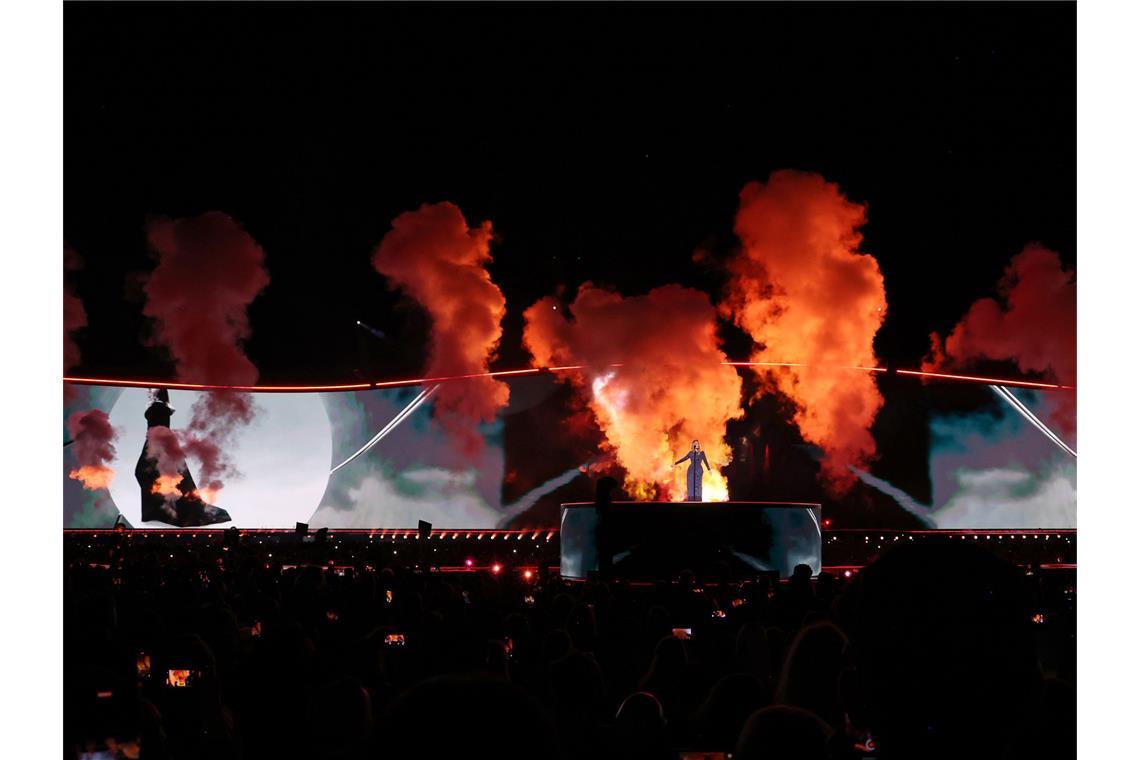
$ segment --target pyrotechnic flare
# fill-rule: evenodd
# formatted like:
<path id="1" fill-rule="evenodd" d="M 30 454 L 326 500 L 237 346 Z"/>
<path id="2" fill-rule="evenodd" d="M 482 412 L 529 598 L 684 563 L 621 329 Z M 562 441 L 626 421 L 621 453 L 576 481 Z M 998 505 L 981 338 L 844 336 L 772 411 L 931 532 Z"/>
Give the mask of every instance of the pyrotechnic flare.
<path id="1" fill-rule="evenodd" d="M 69 477 L 81 482 L 87 490 L 96 490 L 109 487 L 115 473 L 109 465 L 114 458 L 116 451 L 114 445 L 117 433 L 110 423 L 108 415 L 102 410 L 92 409 L 74 413 L 68 419 L 68 430 L 73 442 L 71 449 L 79 466 L 70 471 Z"/>
<path id="2" fill-rule="evenodd" d="M 242 350 L 242 342 L 250 336 L 247 308 L 269 281 L 262 249 L 232 218 L 220 212 L 209 212 L 197 217 L 177 220 L 159 219 L 148 224 L 147 237 L 159 263 L 145 284 L 146 305 L 143 313 L 156 319 L 156 341 L 170 350 L 179 381 L 234 385 L 253 385 L 259 372 Z M 246 393 L 222 390 L 202 395 L 192 408 L 190 424 L 181 433 L 183 451 L 200 462 L 199 475 L 204 491 L 215 493 L 224 486 L 223 479 L 239 475 L 224 451 L 236 433 L 253 419 L 256 411 L 252 396 Z"/>
<path id="3" fill-rule="evenodd" d="M 524 342 L 537 366 L 584 365 L 582 372 L 559 376 L 582 393 L 604 436 L 603 446 L 626 472 L 625 489 L 636 500 L 681 500 L 686 494 L 685 472 L 671 465 L 698 438 L 705 447 L 712 470 L 706 475 L 703 499 L 709 502 L 728 499 L 727 481 L 719 470 L 731 460 L 731 450 L 725 439 L 726 422 L 741 415 L 741 380 L 735 369 L 727 365 L 718 344 L 716 314 L 705 293 L 671 284 L 654 290 L 643 296 L 623 298 L 620 294 L 585 283 L 569 308 L 563 311 L 552 297 L 538 301 L 525 312 Z"/>
<path id="4" fill-rule="evenodd" d="M 506 307 L 501 290 L 493 283 L 486 266 L 491 262 L 490 243 L 493 235 L 489 220 L 471 229 L 459 208 L 448 202 L 422 205 L 419 209 L 399 215 L 371 258 L 375 269 L 387 278 L 391 287 L 403 290 L 426 310 L 432 322 L 428 362 L 425 373 L 429 378 L 485 373 L 495 356 L 502 332 L 501 323 Z M 443 384 L 435 394 L 434 413 L 442 426 L 460 439 L 464 451 L 475 455 L 484 443 L 476 428 L 480 422 L 491 422 L 509 399 L 509 385 L 491 377 L 477 377 L 462 383 Z"/>
<path id="5" fill-rule="evenodd" d="M 1053 381 L 1066 385 L 1076 385 L 1076 272 L 1064 269 L 1058 254 L 1038 244 L 1030 244 L 1012 259 L 998 285 L 998 298 L 983 298 L 974 303 L 944 341 L 936 332 L 931 335 L 931 354 L 923 365 L 923 370 L 934 371 L 963 368 L 980 359 L 1014 361 L 1022 372 L 1043 374 Z M 1049 416 L 1071 440 L 1076 435 L 1076 393 L 1066 391 L 1048 394 Z"/>
<path id="6" fill-rule="evenodd" d="M 815 174 L 784 170 L 772 173 L 767 183 L 751 182 L 742 189 L 735 227 L 742 248 L 728 263 L 730 279 L 722 311 L 750 334 L 757 345 L 751 360 L 805 365 L 758 371 L 767 384 L 788 396 L 796 404 L 794 418 L 804 438 L 824 450 L 821 473 L 825 485 L 836 495 L 844 492 L 856 481 L 850 466 L 862 466 L 875 454 L 875 443 L 869 429 L 884 401 L 872 376 L 833 368 L 852 366 L 876 367 L 873 340 L 886 315 L 884 280 L 874 257 L 859 250 L 866 207 L 848 200 L 836 185 Z"/>

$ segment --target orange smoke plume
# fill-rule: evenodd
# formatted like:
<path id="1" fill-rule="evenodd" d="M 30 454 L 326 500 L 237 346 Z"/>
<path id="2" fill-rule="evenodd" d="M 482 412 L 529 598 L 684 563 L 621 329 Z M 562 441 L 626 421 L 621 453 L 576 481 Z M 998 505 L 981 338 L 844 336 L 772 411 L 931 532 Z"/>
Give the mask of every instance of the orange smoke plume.
<path id="1" fill-rule="evenodd" d="M 1063 269 L 1059 254 L 1038 244 L 1031 244 L 1012 258 L 998 285 L 998 298 L 983 298 L 974 303 L 953 330 L 944 340 L 936 333 L 931 334 L 931 353 L 922 366 L 926 371 L 943 371 L 962 368 L 977 360 L 1014 361 L 1023 373 L 1039 373 L 1060 384 L 1075 385 L 1077 378 L 1076 340 L 1076 272 Z M 1076 435 L 1076 393 L 1058 392 L 1049 395 L 1052 405 L 1050 416 L 1068 436 Z"/>
<path id="2" fill-rule="evenodd" d="M 623 298 L 620 294 L 585 283 L 565 316 L 559 311 L 556 299 L 544 298 L 525 311 L 524 343 L 537 366 L 584 364 L 583 373 L 562 376 L 583 394 L 605 438 L 603 446 L 626 472 L 625 490 L 638 500 L 681 500 L 686 494 L 684 467 L 672 468 L 673 462 L 688 450 L 693 439 L 700 440 L 713 470 L 705 475 L 704 494 L 705 501 L 728 499 L 727 479 L 718 471 L 731 460 L 731 450 L 725 439 L 726 422 L 741 415 L 741 379 L 734 368 L 722 364 L 726 358 L 718 347 L 716 313 L 705 294 L 673 284 L 658 288 L 643 296 Z"/>
<path id="3" fill-rule="evenodd" d="M 108 488 L 113 480 L 114 472 L 109 466 L 88 465 L 73 469 L 69 473 L 70 478 L 80 481 L 87 490 L 94 490 Z"/>
<path id="4" fill-rule="evenodd" d="M 114 458 L 116 453 L 114 442 L 117 432 L 110 423 L 107 413 L 97 408 L 73 413 L 67 420 L 68 431 L 73 441 L 72 447 L 79 466 L 69 471 L 69 477 L 81 482 L 86 489 L 95 490 L 108 487 L 113 479 L 114 472 L 108 465 Z"/>
<path id="5" fill-rule="evenodd" d="M 428 377 L 464 375 L 487 372 L 501 339 L 501 321 L 506 311 L 505 298 L 488 273 L 492 229 L 489 220 L 471 229 L 459 208 L 452 203 L 424 204 L 417 210 L 400 214 L 373 254 L 373 267 L 388 279 L 391 286 L 403 290 L 426 310 L 432 321 L 428 365 L 425 372 Z M 481 422 L 491 422 L 509 399 L 509 385 L 492 378 L 477 378 L 458 383 L 442 383 L 434 401 L 435 416 L 444 428 L 458 437 L 469 454 L 478 452 L 483 442 L 475 427 Z"/>
<path id="6" fill-rule="evenodd" d="M 758 343 L 752 361 L 799 363 L 812 365 L 763 372 L 766 381 L 795 402 L 795 420 L 804 438 L 824 450 L 820 476 L 832 494 L 840 495 L 856 482 L 850 466 L 863 466 L 875 453 L 875 443 L 869 429 L 884 401 L 872 376 L 834 369 L 843 366 L 877 366 L 872 342 L 887 313 L 883 278 L 875 258 L 859 250 L 867 209 L 847 199 L 836 185 L 815 174 L 786 170 L 773 172 L 767 183 L 753 182 L 743 188 L 734 228 L 742 248 L 728 263 L 730 280 L 723 310 Z"/>

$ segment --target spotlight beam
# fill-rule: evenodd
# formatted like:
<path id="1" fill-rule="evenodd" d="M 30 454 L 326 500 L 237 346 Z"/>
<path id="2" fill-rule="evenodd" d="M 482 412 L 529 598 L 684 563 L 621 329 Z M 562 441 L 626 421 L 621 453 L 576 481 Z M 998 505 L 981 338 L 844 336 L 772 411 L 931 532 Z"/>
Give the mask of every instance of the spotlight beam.
<path id="1" fill-rule="evenodd" d="M 330 475 L 334 473 L 368 451 L 393 430 L 405 419 L 409 416 L 421 405 L 432 396 L 439 386 L 434 385 L 429 388 L 423 390 L 402 410 L 375 435 L 351 456 L 330 470 Z"/>
<path id="2" fill-rule="evenodd" d="M 995 385 L 990 385 L 991 389 L 1013 407 L 1016 411 L 1054 443 L 1076 458 L 1078 453 L 1071 448 L 1045 424 L 1008 389 Z"/>
<path id="3" fill-rule="evenodd" d="M 1042 421 L 1019 399 L 1008 389 L 1003 388 L 996 388 L 1001 396 L 1013 405 L 1018 412 L 1035 426 L 1056 444 L 1064 449 L 1073 456 L 1076 457 L 1076 452 L 1065 444 L 1063 440 L 1057 435 Z"/>
<path id="4" fill-rule="evenodd" d="M 367 324 L 359 320 L 356 320 L 355 324 L 371 334 L 378 339 L 385 340 L 387 336 L 382 331 Z"/>

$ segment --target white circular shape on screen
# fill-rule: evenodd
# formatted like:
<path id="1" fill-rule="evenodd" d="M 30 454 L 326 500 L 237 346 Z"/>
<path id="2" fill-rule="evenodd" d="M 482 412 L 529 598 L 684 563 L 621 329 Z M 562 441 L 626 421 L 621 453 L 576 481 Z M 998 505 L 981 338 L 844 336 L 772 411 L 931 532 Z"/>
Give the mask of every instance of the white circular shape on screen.
<path id="1" fill-rule="evenodd" d="M 254 396 L 258 410 L 251 424 L 239 430 L 225 451 L 243 477 L 225 479 L 225 486 L 213 503 L 227 511 L 233 521 L 205 527 L 292 528 L 296 522 L 307 522 L 318 506 L 326 488 L 332 456 L 332 429 L 323 401 L 317 393 L 267 393 Z M 134 527 L 174 528 L 159 521 L 141 522 L 141 491 L 133 473 L 145 441 L 147 427 L 144 413 L 150 401 L 147 389 L 125 388 L 110 411 L 110 423 L 117 429 L 116 456 L 111 465 L 115 474 L 109 490 L 117 508 Z M 171 424 L 176 431 L 189 422 L 192 407 L 201 392 L 172 390 L 169 397 L 175 410 Z M 198 481 L 198 463 L 192 458 L 187 462 L 192 476 Z"/>

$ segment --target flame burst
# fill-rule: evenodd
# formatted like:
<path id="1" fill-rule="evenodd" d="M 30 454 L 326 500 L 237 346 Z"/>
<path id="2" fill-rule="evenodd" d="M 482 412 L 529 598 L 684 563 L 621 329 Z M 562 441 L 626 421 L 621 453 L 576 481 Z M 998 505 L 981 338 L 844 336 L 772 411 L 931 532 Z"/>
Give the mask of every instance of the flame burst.
<path id="1" fill-rule="evenodd" d="M 174 475 L 160 475 L 153 483 L 151 489 L 151 493 L 160 494 L 166 496 L 181 496 L 181 492 L 179 486 L 183 478 L 182 474 Z"/>
<path id="2" fill-rule="evenodd" d="M 849 466 L 865 464 L 875 453 L 875 443 L 869 429 L 884 401 L 871 375 L 828 369 L 846 365 L 877 366 L 872 342 L 887 313 L 883 278 L 875 258 L 858 250 L 867 209 L 845 198 L 838 187 L 818 175 L 791 171 L 776 171 L 765 183 L 751 182 L 743 188 L 734 229 L 743 247 L 728 264 L 731 277 L 723 310 L 759 344 L 752 361 L 799 363 L 814 365 L 762 372 L 767 383 L 787 395 L 796 404 L 795 420 L 804 438 L 825 451 L 820 475 L 832 494 L 843 494 L 856 480 Z"/>
<path id="3" fill-rule="evenodd" d="M 85 465 L 70 471 L 69 477 L 81 482 L 84 488 L 92 491 L 109 487 L 114 477 L 114 472 L 110 467 L 99 465 Z"/>
<path id="4" fill-rule="evenodd" d="M 604 436 L 603 447 L 626 472 L 625 491 L 636 500 L 681 500 L 686 496 L 685 468 L 672 466 L 696 438 L 703 446 L 713 470 L 704 475 L 703 500 L 720 502 L 729 498 L 727 480 L 719 470 L 731 460 L 731 449 L 724 439 L 726 422 L 740 416 L 741 379 L 733 368 L 724 365 L 716 334 L 716 313 L 705 294 L 673 284 L 658 288 L 643 296 L 623 298 L 620 294 L 585 283 L 566 316 L 562 316 L 553 297 L 540 300 L 525 312 L 524 342 L 537 366 L 585 364 L 584 373 L 565 376 L 584 396 Z"/>
<path id="5" fill-rule="evenodd" d="M 114 459 L 116 452 L 114 442 L 117 436 L 117 430 L 111 426 L 108 415 L 102 410 L 92 409 L 73 413 L 68 419 L 67 428 L 74 441 L 73 448 L 78 466 L 69 472 L 69 478 L 80 481 L 87 490 L 96 490 L 109 487 L 115 473 L 107 464 Z"/>
<path id="6" fill-rule="evenodd" d="M 191 496 L 209 504 L 215 503 L 216 500 L 222 488 L 216 488 L 202 487 L 191 492 Z"/>

